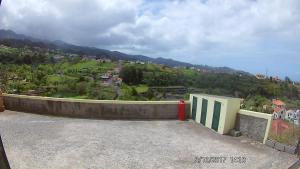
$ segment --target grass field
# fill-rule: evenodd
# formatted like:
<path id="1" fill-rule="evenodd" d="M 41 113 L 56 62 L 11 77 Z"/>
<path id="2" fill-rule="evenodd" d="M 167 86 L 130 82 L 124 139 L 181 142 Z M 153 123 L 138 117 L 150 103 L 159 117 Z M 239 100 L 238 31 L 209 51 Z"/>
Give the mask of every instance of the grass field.
<path id="1" fill-rule="evenodd" d="M 300 127 L 291 123 L 290 123 L 287 121 L 283 121 L 283 125 L 281 126 L 287 126 L 288 128 L 283 127 L 279 127 L 277 133 L 276 132 L 275 126 L 273 122 L 272 127 L 269 136 L 270 139 L 275 140 L 281 143 L 288 145 L 294 146 L 297 144 L 298 140 L 300 137 Z"/>

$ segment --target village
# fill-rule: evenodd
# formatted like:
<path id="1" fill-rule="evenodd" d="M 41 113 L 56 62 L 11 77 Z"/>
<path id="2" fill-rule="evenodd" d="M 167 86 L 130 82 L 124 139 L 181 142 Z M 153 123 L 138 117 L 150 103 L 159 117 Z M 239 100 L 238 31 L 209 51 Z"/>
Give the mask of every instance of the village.
<path id="1" fill-rule="evenodd" d="M 269 136 L 270 142 L 269 146 L 273 147 L 272 145 L 274 143 L 275 143 L 279 146 L 274 147 L 278 150 L 283 152 L 283 147 L 287 145 L 290 146 L 299 144 L 300 142 L 299 137 L 300 139 L 300 109 L 291 109 L 287 107 L 286 103 L 281 100 L 275 99 L 272 102 L 273 107 L 274 111 L 272 115 L 272 119 L 273 118 L 270 132 Z"/>
<path id="2" fill-rule="evenodd" d="M 287 108 L 285 103 L 284 102 L 280 100 L 274 99 L 272 102 L 274 110 L 273 115 L 273 120 L 275 120 L 280 119 L 285 120 L 291 123 L 296 125 L 300 125 L 300 109 L 289 109 Z"/>

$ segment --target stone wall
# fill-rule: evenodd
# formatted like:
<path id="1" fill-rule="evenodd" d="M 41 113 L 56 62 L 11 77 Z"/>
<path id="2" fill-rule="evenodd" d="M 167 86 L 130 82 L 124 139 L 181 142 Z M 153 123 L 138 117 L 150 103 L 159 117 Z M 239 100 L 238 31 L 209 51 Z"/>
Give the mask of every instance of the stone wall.
<path id="1" fill-rule="evenodd" d="M 244 110 L 240 110 L 237 116 L 236 125 L 236 130 L 237 130 L 241 131 L 242 135 L 244 135 L 252 139 L 265 143 L 267 139 L 270 128 L 272 117 L 270 114 L 255 112 Z"/>
<path id="2" fill-rule="evenodd" d="M 6 109 L 10 110 L 17 111 L 40 114 L 45 115 L 64 116 L 69 117 L 88 118 L 95 119 L 134 119 L 138 120 L 147 119 L 178 119 L 178 101 L 120 101 L 98 100 L 69 99 L 55 98 L 17 95 L 5 94 L 4 97 L 4 104 Z M 190 108 L 189 103 L 187 101 L 186 110 L 187 118 L 188 114 Z"/>
<path id="3" fill-rule="evenodd" d="M 0 169 L 10 169 L 9 163 L 6 156 L 4 148 L 1 137 L 0 135 Z"/>
<path id="4" fill-rule="evenodd" d="M 282 143 L 280 143 L 274 140 L 269 139 L 266 141 L 266 145 L 275 149 L 279 151 L 283 151 L 291 154 L 295 154 L 297 150 L 297 146 L 292 146 L 286 145 Z"/>
<path id="5" fill-rule="evenodd" d="M 240 114 L 238 114 L 238 122 L 239 120 L 238 130 L 241 131 L 242 135 L 245 135 L 252 139 L 262 142 L 263 142 L 265 131 L 267 124 L 268 121 L 265 119 L 263 119 L 246 115 Z"/>

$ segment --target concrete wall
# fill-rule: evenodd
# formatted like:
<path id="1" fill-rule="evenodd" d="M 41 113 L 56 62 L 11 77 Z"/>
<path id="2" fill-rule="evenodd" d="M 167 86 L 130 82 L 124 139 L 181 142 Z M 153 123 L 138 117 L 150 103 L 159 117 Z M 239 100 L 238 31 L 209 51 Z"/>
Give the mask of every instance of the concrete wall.
<path id="1" fill-rule="evenodd" d="M 3 112 L 5 109 L 3 101 L 3 95 L 1 89 L 0 90 L 0 112 Z"/>
<path id="2" fill-rule="evenodd" d="M 18 95 L 4 94 L 4 102 L 5 108 L 9 110 L 40 114 L 45 115 L 63 116 L 70 117 L 86 118 L 99 119 L 178 119 L 178 101 L 123 101 L 101 100 L 70 99 L 54 98 L 45 97 L 29 96 Z M 188 101 L 186 107 L 187 117 L 190 107 Z"/>
<path id="3" fill-rule="evenodd" d="M 271 124 L 272 120 L 272 115 L 270 114 L 256 112 L 245 110 L 240 110 L 238 116 L 236 125 L 236 129 L 240 131 L 241 131 L 242 134 L 247 136 L 252 139 L 265 143 L 269 134 Z"/>
<path id="4" fill-rule="evenodd" d="M 0 169 L 10 169 L 9 163 L 6 156 L 4 148 L 1 137 L 0 135 Z"/>
<path id="5" fill-rule="evenodd" d="M 208 104 L 207 111 L 205 127 L 211 128 L 213 119 L 214 105 L 215 101 L 221 102 L 221 108 L 219 124 L 218 129 L 218 133 L 223 134 L 228 134 L 230 130 L 234 128 L 236 119 L 236 115 L 239 110 L 240 106 L 240 99 L 238 98 L 227 97 L 211 95 L 203 94 L 192 94 L 191 93 L 190 98 L 191 108 L 192 106 L 192 101 L 193 97 L 197 97 L 198 101 L 197 104 L 196 117 L 195 121 L 200 124 L 201 115 L 202 103 L 202 99 L 204 99 L 208 100 Z M 190 110 L 190 117 L 192 113 L 192 108 Z"/>

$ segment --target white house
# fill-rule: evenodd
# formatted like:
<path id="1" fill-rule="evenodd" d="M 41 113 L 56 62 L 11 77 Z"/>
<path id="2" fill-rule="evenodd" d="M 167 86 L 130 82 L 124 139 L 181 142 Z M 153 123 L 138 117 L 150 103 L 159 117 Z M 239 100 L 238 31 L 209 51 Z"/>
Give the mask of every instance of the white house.
<path id="1" fill-rule="evenodd" d="M 288 120 L 293 123 L 297 125 L 300 125 L 300 110 L 289 110 L 286 112 L 285 119 Z"/>
<path id="2" fill-rule="evenodd" d="M 285 103 L 283 101 L 275 99 L 273 99 L 272 104 L 273 104 L 272 106 L 274 110 L 273 114 L 273 118 L 274 120 L 279 119 L 285 119 L 286 110 L 285 105 Z"/>
<path id="3" fill-rule="evenodd" d="M 284 112 L 273 112 L 273 120 L 284 119 Z"/>

